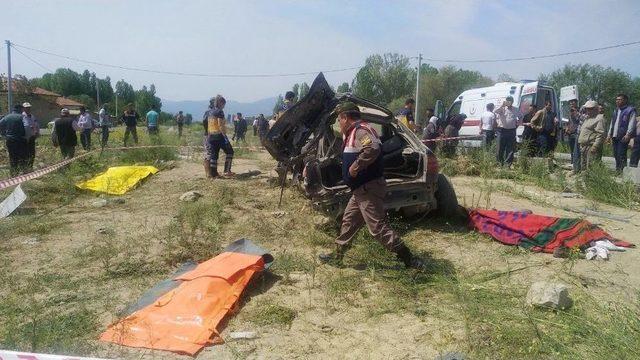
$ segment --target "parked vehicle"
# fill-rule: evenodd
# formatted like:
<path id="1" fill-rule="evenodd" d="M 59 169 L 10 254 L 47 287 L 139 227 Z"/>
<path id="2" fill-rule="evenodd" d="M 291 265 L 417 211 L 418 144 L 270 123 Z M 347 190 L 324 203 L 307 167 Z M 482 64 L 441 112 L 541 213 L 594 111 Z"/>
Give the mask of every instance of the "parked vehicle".
<path id="1" fill-rule="evenodd" d="M 459 210 L 455 193 L 448 179 L 439 172 L 438 161 L 414 133 L 396 120 L 390 110 L 348 93 L 336 95 L 324 78 L 323 74 L 319 74 L 305 97 L 284 113 L 269 131 L 263 145 L 276 160 L 286 163 L 291 170 L 295 183 L 317 208 L 337 218 L 341 216 L 352 192 L 343 182 L 341 173 L 343 141 L 339 131 L 334 108 L 343 101 L 351 101 L 359 106 L 363 120 L 368 121 L 381 137 L 385 178 L 388 184 L 385 204 L 387 209 L 399 211 L 403 214 L 409 216 L 435 211 L 445 216 L 456 216 Z"/>
<path id="2" fill-rule="evenodd" d="M 536 104 L 541 110 L 547 100 L 551 100 L 553 111 L 557 114 L 561 114 L 559 101 L 555 90 L 550 86 L 538 81 L 524 81 L 518 82 L 502 82 L 489 87 L 472 89 L 462 92 L 451 105 L 446 113 L 445 118 L 462 113 L 466 114 L 467 118 L 460 132 L 460 136 L 479 135 L 479 131 L 480 117 L 485 110 L 487 104 L 493 103 L 498 109 L 508 96 L 512 96 L 514 100 L 513 106 L 517 107 L 523 115 L 527 112 L 530 104 Z M 463 141 L 464 146 L 478 146 L 481 144 L 480 140 Z M 520 143 L 523 130 L 523 126 L 520 125 L 517 130 L 517 138 Z"/>

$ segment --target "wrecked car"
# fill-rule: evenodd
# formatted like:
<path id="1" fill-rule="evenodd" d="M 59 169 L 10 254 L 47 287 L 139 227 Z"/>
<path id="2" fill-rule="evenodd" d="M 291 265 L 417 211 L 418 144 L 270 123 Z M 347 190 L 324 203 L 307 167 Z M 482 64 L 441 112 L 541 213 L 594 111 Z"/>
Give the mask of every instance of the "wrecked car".
<path id="1" fill-rule="evenodd" d="M 315 208 L 336 219 L 340 219 L 352 192 L 342 179 L 342 158 L 343 140 L 336 120 L 335 107 L 343 101 L 351 101 L 360 107 L 362 120 L 367 121 L 378 133 L 382 142 L 384 173 L 387 183 L 386 210 L 397 211 L 406 216 L 414 216 L 434 212 L 444 216 L 456 216 L 459 210 L 455 193 L 448 179 L 440 173 L 437 158 L 410 129 L 395 119 L 391 111 L 385 108 L 351 94 L 335 94 L 321 72 L 314 81 L 307 95 L 284 113 L 269 131 L 263 140 L 263 145 L 275 159 L 286 165 L 296 185 L 312 202 Z"/>

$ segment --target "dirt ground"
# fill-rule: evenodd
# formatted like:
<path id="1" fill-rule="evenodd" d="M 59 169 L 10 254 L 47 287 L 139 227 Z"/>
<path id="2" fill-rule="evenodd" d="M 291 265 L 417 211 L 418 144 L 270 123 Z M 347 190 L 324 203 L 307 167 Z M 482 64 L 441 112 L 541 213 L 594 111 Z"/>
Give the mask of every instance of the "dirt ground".
<path id="1" fill-rule="evenodd" d="M 398 306 L 395 299 L 386 299 L 375 274 L 353 268 L 339 269 L 317 264 L 315 258 L 320 251 L 330 248 L 331 232 L 320 233 L 312 229 L 317 215 L 294 190 L 286 189 L 282 209 L 277 206 L 280 189 L 272 183 L 270 171 L 274 165 L 264 150 L 236 160 L 235 172 L 242 173 L 257 169 L 263 174 L 244 180 L 207 180 L 199 160 L 182 159 L 176 162 L 175 167 L 159 172 L 137 189 L 123 196 L 124 203 L 113 203 L 97 208 L 91 205 L 97 197 L 84 193 L 67 206 L 54 210 L 51 216 L 64 225 L 43 236 L 24 235 L 4 240 L 2 247 L 4 265 L 25 276 L 52 269 L 68 275 L 68 282 L 77 280 L 81 283 L 100 282 L 96 287 L 82 286 L 80 292 L 59 294 L 62 300 L 74 304 L 78 297 L 84 299 L 98 316 L 98 328 L 103 329 L 117 318 L 117 313 L 132 302 L 157 281 L 166 277 L 171 271 L 156 271 L 142 277 L 121 277 L 105 280 L 100 275 L 102 267 L 98 260 L 87 260 L 83 252 L 108 238 L 124 246 L 133 239 L 146 239 L 146 245 L 134 243 L 148 257 L 158 257 L 163 249 L 155 234 L 171 223 L 180 206 L 179 195 L 190 190 L 202 191 L 205 200 L 217 197 L 220 191 L 230 191 L 232 198 L 227 213 L 230 217 L 221 235 L 222 246 L 240 237 L 247 237 L 273 252 L 277 261 L 287 256 L 299 257 L 314 270 L 301 271 L 297 265 L 285 272 L 263 278 L 248 292 L 239 309 L 220 334 L 224 339 L 231 331 L 257 331 L 258 337 L 252 340 L 230 340 L 222 345 L 208 347 L 198 355 L 199 359 L 265 358 L 432 359 L 440 354 L 467 348 L 470 334 L 463 317 L 456 307 L 447 306 L 451 298 L 434 291 L 420 311 L 402 312 L 388 310 Z M 509 282 L 524 286 L 538 280 L 559 280 L 586 291 L 598 298 L 636 302 L 640 285 L 640 250 L 633 249 L 623 253 L 612 253 L 610 261 L 596 261 L 555 259 L 551 255 L 531 253 L 504 246 L 482 235 L 446 231 L 427 220 L 419 224 L 407 222 L 402 230 L 405 239 L 410 246 L 450 266 L 458 276 L 468 278 L 487 273 L 509 273 Z M 452 179 L 460 204 L 507 210 L 527 209 L 539 214 L 585 218 L 600 225 L 614 236 L 627 241 L 636 242 L 640 218 L 638 212 L 597 204 L 597 210 L 631 218 L 626 222 L 579 214 L 562 208 L 569 206 L 575 208 L 594 207 L 593 202 L 578 198 L 568 198 L 530 186 L 516 186 L 516 192 L 488 189 L 502 181 L 456 176 Z M 132 349 L 92 341 L 90 353 L 95 356 L 148 359 L 155 358 L 187 358 L 163 352 Z M 260 324 L 255 321 L 266 304 L 276 304 L 292 310 L 295 317 L 289 322 Z M 359 283 L 347 285 L 357 291 L 342 291 L 338 285 L 350 278 Z M 321 283 L 339 284 L 328 288 Z"/>

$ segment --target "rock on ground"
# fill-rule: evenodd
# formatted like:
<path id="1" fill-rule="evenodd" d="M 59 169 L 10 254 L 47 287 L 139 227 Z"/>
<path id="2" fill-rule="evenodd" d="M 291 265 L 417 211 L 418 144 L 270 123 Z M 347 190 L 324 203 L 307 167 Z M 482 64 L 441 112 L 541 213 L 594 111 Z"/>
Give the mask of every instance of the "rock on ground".
<path id="1" fill-rule="evenodd" d="M 204 196 L 199 192 L 195 191 L 189 191 L 184 193 L 180 196 L 180 200 L 183 201 L 188 202 L 192 202 L 197 201 L 200 197 Z"/>
<path id="2" fill-rule="evenodd" d="M 530 306 L 554 309 L 559 309 L 563 310 L 572 307 L 573 302 L 569 295 L 569 291 L 567 285 L 559 283 L 553 283 L 542 281 L 532 284 L 526 296 L 526 303 Z"/>

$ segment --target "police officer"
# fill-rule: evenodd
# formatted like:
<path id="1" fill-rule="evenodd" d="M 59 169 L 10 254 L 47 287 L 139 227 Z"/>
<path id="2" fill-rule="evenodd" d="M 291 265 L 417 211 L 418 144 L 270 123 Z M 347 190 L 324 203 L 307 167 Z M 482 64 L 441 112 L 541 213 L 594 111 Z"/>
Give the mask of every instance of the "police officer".
<path id="1" fill-rule="evenodd" d="M 340 265 L 345 252 L 351 245 L 352 239 L 360 228 L 366 224 L 371 234 L 388 250 L 396 253 L 398 258 L 408 267 L 422 269 L 426 266 L 422 260 L 414 256 L 387 222 L 384 204 L 384 199 L 386 192 L 386 184 L 383 174 L 381 143 L 376 132 L 368 123 L 361 120 L 359 108 L 353 102 L 346 102 L 338 105 L 335 111 L 338 117 L 341 132 L 344 136 L 345 142 L 343 153 L 343 178 L 353 192 L 343 215 L 340 235 L 336 238 L 337 249 L 334 253 L 319 255 L 322 262 Z"/>
<path id="2" fill-rule="evenodd" d="M 236 175 L 231 170 L 231 168 L 234 152 L 230 142 L 226 134 L 226 122 L 223 110 L 226 104 L 226 100 L 221 95 L 217 95 L 214 101 L 214 107 L 205 113 L 207 120 L 207 127 L 208 141 L 211 153 L 210 160 L 210 168 L 211 178 L 215 178 L 219 176 L 217 169 L 217 165 L 220 149 L 225 153 L 224 176 L 229 177 Z"/>
<path id="3" fill-rule="evenodd" d="M 28 164 L 28 156 L 29 156 L 27 139 L 30 137 L 31 127 L 23 122 L 22 112 L 23 108 L 21 104 L 16 104 L 13 109 L 13 113 L 4 116 L 0 121 L 0 134 L 5 138 L 7 151 L 9 156 L 10 168 L 10 176 L 15 176 L 25 171 Z"/>

